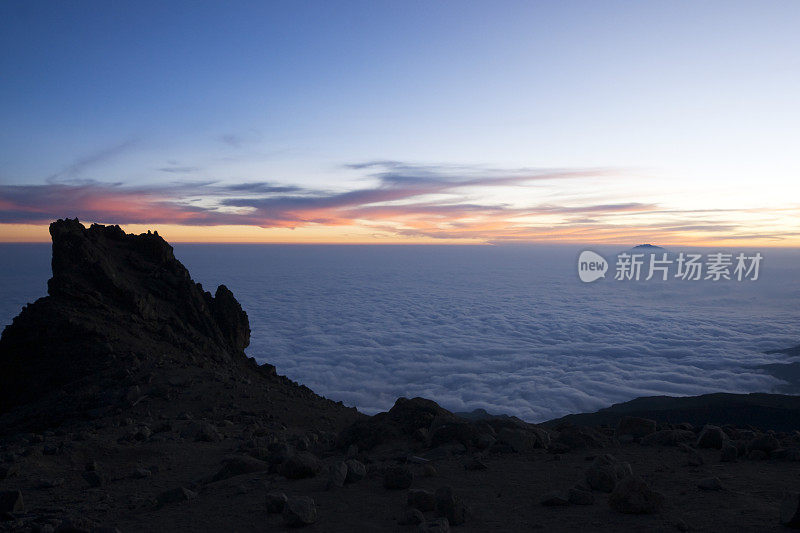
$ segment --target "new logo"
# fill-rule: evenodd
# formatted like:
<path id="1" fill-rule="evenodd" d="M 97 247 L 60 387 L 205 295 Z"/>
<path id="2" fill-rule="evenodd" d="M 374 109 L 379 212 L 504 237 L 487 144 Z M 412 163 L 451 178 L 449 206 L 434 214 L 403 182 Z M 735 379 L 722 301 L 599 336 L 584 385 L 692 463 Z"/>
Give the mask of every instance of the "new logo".
<path id="1" fill-rule="evenodd" d="M 590 283 L 604 277 L 608 269 L 608 263 L 603 257 L 592 251 L 586 250 L 580 253 L 578 261 L 578 274 L 582 282 Z"/>

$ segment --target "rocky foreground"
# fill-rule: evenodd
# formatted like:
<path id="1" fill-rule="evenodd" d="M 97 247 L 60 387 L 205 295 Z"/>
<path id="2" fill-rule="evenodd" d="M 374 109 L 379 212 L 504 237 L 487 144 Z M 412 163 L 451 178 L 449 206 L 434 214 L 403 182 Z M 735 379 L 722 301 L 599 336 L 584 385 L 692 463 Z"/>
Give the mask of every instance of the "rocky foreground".
<path id="1" fill-rule="evenodd" d="M 458 416 L 425 399 L 399 399 L 390 411 L 370 417 L 319 396 L 244 355 L 250 332 L 246 314 L 224 285 L 213 296 L 193 281 L 158 234 L 127 235 L 115 226 L 83 227 L 76 219 L 53 222 L 53 273 L 47 296 L 26 307 L 0 337 L 0 531 L 259 531 L 303 527 L 310 531 L 780 531 L 800 525 L 800 421 L 794 396 L 750 395 L 678 400 L 642 399 L 597 413 L 533 425 L 512 417 Z"/>

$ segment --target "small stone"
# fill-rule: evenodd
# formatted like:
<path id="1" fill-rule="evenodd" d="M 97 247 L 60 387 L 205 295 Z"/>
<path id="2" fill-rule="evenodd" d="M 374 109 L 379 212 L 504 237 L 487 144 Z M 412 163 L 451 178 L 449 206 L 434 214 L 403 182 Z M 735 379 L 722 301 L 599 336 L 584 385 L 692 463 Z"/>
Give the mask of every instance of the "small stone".
<path id="1" fill-rule="evenodd" d="M 347 475 L 345 481 L 347 483 L 351 483 L 359 481 L 366 477 L 366 468 L 364 464 L 357 460 L 353 459 L 349 459 L 345 461 L 347 468 Z"/>
<path id="2" fill-rule="evenodd" d="M 419 489 L 413 490 L 413 489 L 408 492 L 407 501 L 408 506 L 423 512 L 433 511 L 436 507 L 436 497 L 434 493 L 427 490 Z"/>
<path id="3" fill-rule="evenodd" d="M 406 489 L 410 487 L 413 481 L 413 473 L 409 467 L 404 465 L 386 467 L 383 478 L 383 484 L 386 489 Z"/>
<path id="4" fill-rule="evenodd" d="M 407 509 L 403 515 L 398 522 L 401 525 L 414 525 L 421 524 L 424 520 L 424 515 L 417 509 L 411 508 L 413 509 Z"/>
<path id="5" fill-rule="evenodd" d="M 17 473 L 17 468 L 13 465 L 0 465 L 0 480 L 4 480 L 11 477 Z"/>
<path id="6" fill-rule="evenodd" d="M 746 457 L 750 460 L 763 460 L 768 458 L 768 454 L 764 451 L 759 449 L 755 449 L 750 451 Z"/>
<path id="7" fill-rule="evenodd" d="M 432 465 L 428 464 L 423 467 L 423 471 L 422 472 L 424 477 L 429 478 L 438 476 L 438 472 L 436 468 Z"/>
<path id="8" fill-rule="evenodd" d="M 722 484 L 718 477 L 709 477 L 701 480 L 697 483 L 697 487 L 702 490 L 711 491 L 718 491 L 723 489 Z"/>
<path id="9" fill-rule="evenodd" d="M 17 490 L 11 490 L 9 491 L 0 491 L 0 513 L 9 513 L 24 512 L 24 503 L 21 491 Z"/>
<path id="10" fill-rule="evenodd" d="M 266 508 L 268 513 L 282 513 L 288 500 L 286 494 L 279 492 L 269 492 L 266 497 Z"/>
<path id="11" fill-rule="evenodd" d="M 788 527 L 795 529 L 800 529 L 800 493 L 796 492 L 789 492 L 784 494 L 780 509 L 780 523 Z"/>
<path id="12" fill-rule="evenodd" d="M 201 423 L 201 425 L 195 437 L 196 441 L 207 442 L 218 442 L 222 440 L 222 437 L 218 430 L 211 424 L 207 422 Z"/>
<path id="13" fill-rule="evenodd" d="M 466 519 L 466 508 L 461 498 L 455 495 L 452 487 L 448 486 L 444 486 L 437 489 L 435 494 L 436 502 L 436 509 L 439 514 L 448 519 L 448 524 L 457 525 L 463 524 Z"/>
<path id="14" fill-rule="evenodd" d="M 450 527 L 449 522 L 447 518 L 440 518 L 421 523 L 418 530 L 421 533 L 450 533 Z"/>
<path id="15" fill-rule="evenodd" d="M 317 521 L 317 512 L 315 503 L 313 499 L 309 497 L 301 497 L 289 498 L 284 506 L 283 515 L 284 519 L 287 525 L 291 527 L 298 527 L 312 524 Z"/>
<path id="16" fill-rule="evenodd" d="M 104 483 L 104 478 L 96 471 L 87 471 L 82 474 L 84 479 L 91 488 L 96 488 L 101 487 Z"/>
<path id="17" fill-rule="evenodd" d="M 177 488 L 165 491 L 158 495 L 157 500 L 158 505 L 161 506 L 174 503 L 178 503 L 192 500 L 196 497 L 196 493 L 184 487 L 177 487 Z"/>
<path id="18" fill-rule="evenodd" d="M 621 480 L 617 483 L 608 500 L 611 508 L 619 512 L 629 514 L 650 514 L 658 512 L 664 506 L 664 495 L 651 489 L 647 483 L 639 477 L 631 475 Z"/>
<path id="19" fill-rule="evenodd" d="M 465 470 L 470 471 L 480 471 L 485 470 L 489 467 L 479 459 L 474 457 L 473 458 L 468 459 L 464 465 Z"/>
<path id="20" fill-rule="evenodd" d="M 556 491 L 557 492 L 551 492 L 545 495 L 540 501 L 541 505 L 546 506 L 561 506 L 568 505 L 569 501 L 564 495 Z"/>
<path id="21" fill-rule="evenodd" d="M 151 471 L 144 468 L 138 468 L 134 470 L 134 472 L 130 475 L 134 479 L 143 479 L 148 478 L 152 476 L 152 472 Z"/>
<path id="22" fill-rule="evenodd" d="M 577 487 L 573 487 L 569 489 L 567 494 L 569 502 L 576 505 L 590 505 L 594 504 L 595 500 L 594 496 L 590 491 Z"/>

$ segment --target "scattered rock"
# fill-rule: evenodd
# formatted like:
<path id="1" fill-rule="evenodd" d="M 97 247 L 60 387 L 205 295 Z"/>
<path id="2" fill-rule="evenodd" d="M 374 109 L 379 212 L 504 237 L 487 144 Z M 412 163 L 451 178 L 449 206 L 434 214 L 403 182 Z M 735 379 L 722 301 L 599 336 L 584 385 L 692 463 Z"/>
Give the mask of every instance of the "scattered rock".
<path id="1" fill-rule="evenodd" d="M 591 466 L 585 471 L 585 480 L 590 489 L 608 493 L 612 492 L 617 481 L 628 475 L 632 475 L 632 470 L 629 464 L 618 461 L 615 457 L 609 454 L 606 454 L 595 457 Z"/>
<path id="2" fill-rule="evenodd" d="M 353 459 L 347 459 L 345 463 L 347 467 L 347 473 L 345 481 L 347 483 L 351 483 L 359 481 L 366 477 L 366 468 L 364 464 L 357 460 Z"/>
<path id="3" fill-rule="evenodd" d="M 431 491 L 420 489 L 415 490 L 410 490 L 408 494 L 407 501 L 408 506 L 423 512 L 433 511 L 436 507 L 437 500 L 435 494 Z"/>
<path id="4" fill-rule="evenodd" d="M 203 422 L 200 426 L 195 437 L 196 441 L 207 442 L 219 442 L 223 439 L 217 428 L 207 422 Z"/>
<path id="5" fill-rule="evenodd" d="M 329 474 L 327 484 L 327 489 L 335 488 L 344 486 L 346 480 L 348 475 L 348 468 L 345 462 L 340 461 L 332 465 L 329 470 Z"/>
<path id="6" fill-rule="evenodd" d="M 555 491 L 547 494 L 540 500 L 541 505 L 546 506 L 561 506 L 569 504 L 568 498 L 560 492 Z"/>
<path id="7" fill-rule="evenodd" d="M 650 514 L 655 513 L 661 510 L 664 504 L 664 498 L 663 494 L 652 490 L 646 482 L 637 476 L 630 475 L 619 481 L 610 495 L 608 500 L 611 508 L 619 512 L 629 514 Z"/>
<path id="8" fill-rule="evenodd" d="M 702 479 L 697 483 L 697 487 L 702 490 L 711 491 L 718 491 L 723 489 L 721 481 L 716 477 L 710 477 Z"/>
<path id="9" fill-rule="evenodd" d="M 211 479 L 212 482 L 220 481 L 241 475 L 257 472 L 267 471 L 269 468 L 269 464 L 263 461 L 258 460 L 249 456 L 238 456 L 226 459 L 222 467 Z"/>
<path id="10" fill-rule="evenodd" d="M 616 435 L 629 435 L 638 438 L 644 437 L 656 432 L 657 426 L 655 420 L 630 416 L 624 416 L 619 422 L 616 431 Z"/>
<path id="11" fill-rule="evenodd" d="M 681 443 L 689 442 L 695 440 L 695 434 L 690 431 L 678 429 L 674 429 L 670 430 L 662 430 L 649 434 L 641 439 L 640 443 L 643 445 L 652 445 L 675 446 Z"/>
<path id="12" fill-rule="evenodd" d="M 452 487 L 448 486 L 444 486 L 437 489 L 435 494 L 436 502 L 436 511 L 448 520 L 449 524 L 455 525 L 459 525 L 464 523 L 466 519 L 466 508 L 461 498 L 455 495 Z"/>
<path id="13" fill-rule="evenodd" d="M 99 472 L 95 471 L 86 471 L 81 475 L 91 488 L 96 488 L 100 487 L 104 485 L 104 478 Z"/>
<path id="14" fill-rule="evenodd" d="M 169 504 L 178 503 L 192 500 L 196 497 L 196 493 L 184 487 L 177 487 L 177 488 L 162 492 L 157 498 L 157 503 L 159 507 Z"/>
<path id="15" fill-rule="evenodd" d="M 733 445 L 729 443 L 725 443 L 722 448 L 721 453 L 720 460 L 723 462 L 733 462 L 737 461 L 738 457 L 738 449 Z"/>
<path id="16" fill-rule="evenodd" d="M 313 499 L 309 497 L 305 497 L 301 496 L 288 499 L 284 507 L 283 514 L 284 519 L 287 525 L 291 527 L 298 527 L 312 524 L 317 521 L 317 512 L 315 503 Z"/>
<path id="17" fill-rule="evenodd" d="M 447 518 L 439 518 L 432 520 L 428 521 L 421 524 L 418 530 L 421 533 L 450 533 L 450 526 L 449 522 Z"/>
<path id="18" fill-rule="evenodd" d="M 796 492 L 790 492 L 785 494 L 784 494 L 780 509 L 780 523 L 785 526 L 796 529 L 800 529 L 800 493 Z"/>
<path id="19" fill-rule="evenodd" d="M 595 503 L 595 498 L 591 491 L 578 487 L 573 487 L 569 489 L 567 494 L 569 502 L 576 505 L 591 505 Z"/>
<path id="20" fill-rule="evenodd" d="M 403 516 L 400 518 L 399 523 L 401 525 L 416 525 L 420 524 L 424 522 L 424 515 L 417 509 L 412 508 L 406 510 Z"/>
<path id="21" fill-rule="evenodd" d="M 143 479 L 148 478 L 152 476 L 152 472 L 150 470 L 143 468 L 138 468 L 134 470 L 134 472 L 130 475 L 134 479 Z"/>
<path id="22" fill-rule="evenodd" d="M 750 451 L 747 456 L 748 459 L 753 460 L 764 460 L 768 458 L 768 454 L 764 451 L 759 449 L 755 449 Z"/>
<path id="23" fill-rule="evenodd" d="M 408 489 L 411 485 L 413 481 L 413 473 L 409 467 L 404 465 L 386 467 L 383 478 L 383 486 L 388 489 Z"/>
<path id="24" fill-rule="evenodd" d="M 271 492 L 266 495 L 266 508 L 268 513 L 282 513 L 288 500 L 286 494 L 279 492 Z"/>
<path id="25" fill-rule="evenodd" d="M 423 476 L 429 478 L 438 476 L 438 472 L 436 468 L 432 465 L 428 464 L 423 467 Z"/>
<path id="26" fill-rule="evenodd" d="M 469 471 L 480 471 L 485 470 L 488 468 L 486 464 L 476 457 L 472 457 L 465 462 L 464 468 Z"/>

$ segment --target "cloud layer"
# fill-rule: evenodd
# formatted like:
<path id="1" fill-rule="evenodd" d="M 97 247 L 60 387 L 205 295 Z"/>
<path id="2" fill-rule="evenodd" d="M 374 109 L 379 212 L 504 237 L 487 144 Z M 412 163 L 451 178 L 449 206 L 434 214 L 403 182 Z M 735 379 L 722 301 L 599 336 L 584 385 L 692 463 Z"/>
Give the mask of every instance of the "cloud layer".
<path id="1" fill-rule="evenodd" d="M 790 267 L 799 257 L 767 254 L 759 282 L 716 284 L 711 282 L 631 283 L 604 281 L 589 285 L 580 283 L 575 272 L 576 250 L 554 247 L 240 247 L 185 245 L 176 250 L 195 277 L 210 287 L 224 281 L 239 297 L 250 316 L 253 333 L 249 354 L 278 366 L 279 371 L 325 395 L 370 412 L 388 409 L 398 396 L 428 396 L 455 410 L 482 408 L 538 421 L 569 413 L 596 409 L 643 395 L 684 395 L 718 391 L 744 392 L 773 390 L 780 382 L 755 367 L 781 358 L 762 351 L 797 344 L 800 286 Z"/>

